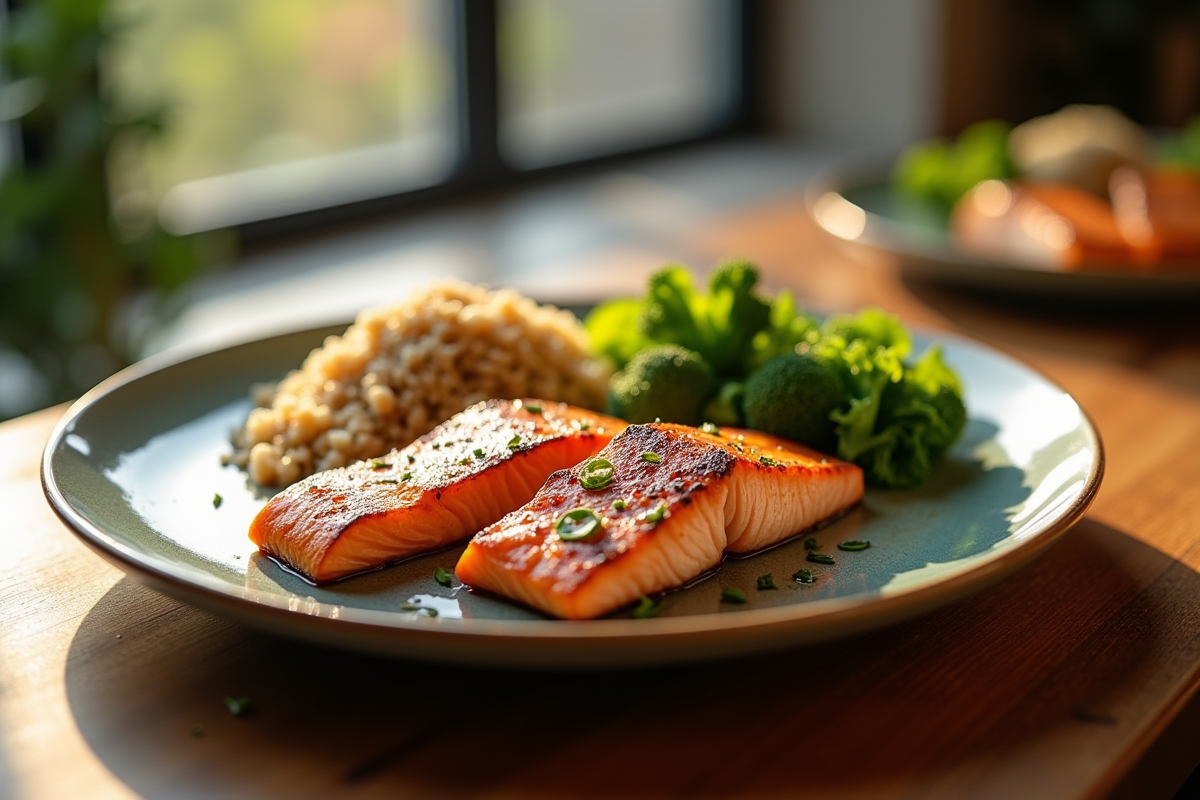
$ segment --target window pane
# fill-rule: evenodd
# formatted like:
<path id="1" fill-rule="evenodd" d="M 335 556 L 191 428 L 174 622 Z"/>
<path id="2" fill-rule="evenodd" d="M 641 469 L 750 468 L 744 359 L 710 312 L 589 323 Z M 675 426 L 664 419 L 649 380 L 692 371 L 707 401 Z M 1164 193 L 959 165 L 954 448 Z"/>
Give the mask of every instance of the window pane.
<path id="1" fill-rule="evenodd" d="M 166 136 L 148 159 L 114 158 L 115 211 L 156 205 L 167 227 L 180 232 L 202 230 L 388 194 L 440 181 L 452 166 L 457 148 L 452 116 L 454 85 L 448 3 L 435 0 L 115 0 L 115 14 L 132 28 L 120 37 L 105 71 L 117 94 L 135 103 L 167 102 L 172 112 Z"/>
<path id="2" fill-rule="evenodd" d="M 733 3 L 720 0 L 503 0 L 499 3 L 500 141 L 503 155 L 517 166 L 534 167 L 702 134 L 723 120 L 734 98 L 735 35 Z"/>

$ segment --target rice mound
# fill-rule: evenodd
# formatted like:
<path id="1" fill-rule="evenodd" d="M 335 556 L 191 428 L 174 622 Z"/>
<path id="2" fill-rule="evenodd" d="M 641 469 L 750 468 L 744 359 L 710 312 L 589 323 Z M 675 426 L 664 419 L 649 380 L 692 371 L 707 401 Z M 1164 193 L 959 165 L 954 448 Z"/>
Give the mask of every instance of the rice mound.
<path id="1" fill-rule="evenodd" d="M 584 328 L 570 312 L 540 305 L 512 290 L 493 291 L 451 279 L 434 283 L 392 305 L 364 310 L 342 336 L 331 336 L 278 384 L 259 384 L 251 389 L 256 405 L 243 427 L 232 432 L 233 452 L 222 457 L 223 462 L 245 468 L 254 482 L 266 486 L 286 486 L 312 473 L 372 457 L 407 444 L 466 407 L 493 398 L 539 397 L 602 410 L 611 368 L 591 353 Z"/>

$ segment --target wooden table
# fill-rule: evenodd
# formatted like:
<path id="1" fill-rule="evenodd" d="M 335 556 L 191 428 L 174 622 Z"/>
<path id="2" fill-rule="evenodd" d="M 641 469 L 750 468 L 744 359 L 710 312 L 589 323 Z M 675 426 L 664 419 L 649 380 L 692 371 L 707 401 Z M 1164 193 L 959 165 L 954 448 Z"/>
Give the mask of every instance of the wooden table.
<path id="1" fill-rule="evenodd" d="M 725 214 L 675 241 L 659 241 L 663 254 L 705 260 L 733 252 L 760 259 L 772 284 L 793 284 L 805 299 L 832 308 L 878 303 L 916 324 L 959 330 L 1023 359 L 1066 387 L 1092 415 L 1106 443 L 1109 470 L 1092 511 L 1062 542 L 1004 583 L 965 601 L 901 626 L 846 641 L 748 660 L 670 669 L 587 674 L 486 671 L 389 661 L 276 639 L 191 608 L 138 585 L 93 555 L 60 524 L 42 497 L 37 469 L 42 445 L 62 410 L 53 408 L 0 426 L 0 798 L 250 797 L 848 797 L 1028 798 L 1169 797 L 1200 757 L 1200 442 L 1200 330 L 1177 312 L 1088 314 L 1070 306 L 1028 309 L 903 281 L 886 259 L 852 260 L 804 222 L 798 197 L 788 197 L 735 214 Z M 222 704 L 225 696 L 251 697 L 254 713 L 235 719 Z"/>

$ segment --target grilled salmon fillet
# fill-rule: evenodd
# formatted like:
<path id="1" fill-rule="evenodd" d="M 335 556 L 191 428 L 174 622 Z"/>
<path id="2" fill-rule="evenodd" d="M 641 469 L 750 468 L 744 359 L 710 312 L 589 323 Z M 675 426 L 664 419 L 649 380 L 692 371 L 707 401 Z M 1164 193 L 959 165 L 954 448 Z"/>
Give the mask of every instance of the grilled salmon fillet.
<path id="1" fill-rule="evenodd" d="M 474 536 L 456 566 L 457 577 L 472 588 L 487 589 L 561 618 L 583 619 L 601 616 L 644 595 L 683 584 L 718 564 L 726 551 L 746 553 L 780 542 L 856 504 L 864 494 L 862 469 L 782 439 L 756 432 L 726 429 L 715 435 L 684 426 L 658 423 L 628 426 L 596 456 L 612 463 L 611 483 L 599 490 L 586 489 L 580 478 L 596 474 L 584 464 L 554 473 L 530 502 Z M 597 516 L 591 534 L 579 540 L 563 540 L 581 533 L 592 518 L 580 511 L 563 521 L 564 514 L 586 508 Z"/>
<path id="2" fill-rule="evenodd" d="M 311 475 L 275 496 L 254 518 L 249 534 L 260 550 L 314 583 L 327 582 L 375 568 L 464 539 L 530 500 L 549 474 L 593 455 L 626 426 L 626 422 L 565 404 L 531 400 L 490 400 L 465 410 L 406 447 L 376 459 Z"/>

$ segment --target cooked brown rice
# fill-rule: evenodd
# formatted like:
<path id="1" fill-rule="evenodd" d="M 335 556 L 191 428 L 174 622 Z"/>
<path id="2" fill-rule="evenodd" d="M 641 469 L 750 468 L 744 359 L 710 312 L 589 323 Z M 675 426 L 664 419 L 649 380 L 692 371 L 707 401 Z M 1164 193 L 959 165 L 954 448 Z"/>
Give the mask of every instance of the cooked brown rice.
<path id="1" fill-rule="evenodd" d="M 585 331 L 571 313 L 539 304 L 511 290 L 493 291 L 448 279 L 434 284 L 393 305 L 364 310 L 342 336 L 331 336 L 280 382 L 251 388 L 256 405 L 243 427 L 231 433 L 235 450 L 222 460 L 247 469 L 252 480 L 262 485 L 284 486 L 312 473 L 378 455 L 408 443 L 467 406 L 491 398 L 541 397 L 601 410 L 610 373 L 604 362 L 591 356 Z"/>

